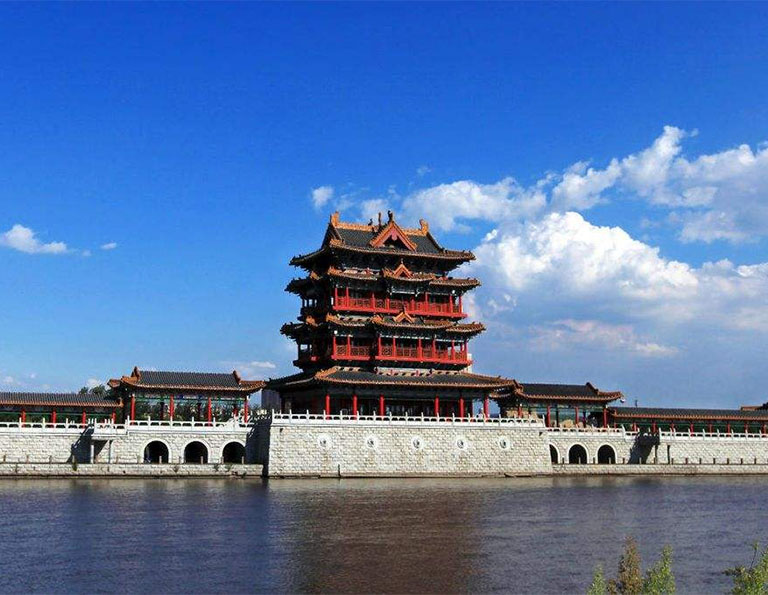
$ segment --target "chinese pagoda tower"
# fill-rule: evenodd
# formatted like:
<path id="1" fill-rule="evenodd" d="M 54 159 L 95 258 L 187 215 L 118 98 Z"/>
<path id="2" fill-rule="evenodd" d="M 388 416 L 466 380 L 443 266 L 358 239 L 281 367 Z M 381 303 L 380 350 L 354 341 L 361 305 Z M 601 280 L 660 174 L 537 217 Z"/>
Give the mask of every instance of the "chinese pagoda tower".
<path id="1" fill-rule="evenodd" d="M 475 258 L 471 252 L 444 249 L 433 237 L 426 222 L 421 219 L 419 229 L 401 227 L 389 211 L 388 221 L 364 224 L 341 222 L 338 213 L 332 214 L 320 249 L 291 259 L 291 264 L 304 270 L 305 275 L 290 282 L 285 290 L 298 295 L 302 301 L 298 322 L 285 324 L 280 331 L 298 344 L 297 359 L 293 362 L 303 372 L 268 382 L 267 388 L 279 392 L 281 410 L 331 415 L 390 415 L 464 417 L 473 414 L 474 404 L 481 401 L 483 414 L 488 415 L 489 400 L 498 391 L 515 387 L 515 380 L 473 374 L 468 341 L 486 329 L 479 322 L 466 322 L 462 295 L 481 284 L 476 279 L 450 277 L 451 270 Z"/>

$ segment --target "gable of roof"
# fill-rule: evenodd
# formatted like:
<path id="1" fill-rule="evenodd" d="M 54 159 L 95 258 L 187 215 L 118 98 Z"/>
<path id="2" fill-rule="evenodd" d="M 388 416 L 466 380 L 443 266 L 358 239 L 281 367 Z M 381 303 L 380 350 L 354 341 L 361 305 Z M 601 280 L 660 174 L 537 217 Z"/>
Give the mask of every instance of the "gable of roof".
<path id="1" fill-rule="evenodd" d="M 248 381 L 241 379 L 237 372 L 225 373 L 170 371 L 140 370 L 136 366 L 130 376 L 124 376 L 119 379 L 113 379 L 108 383 L 114 388 L 122 384 L 133 387 L 159 389 L 190 389 L 213 390 L 234 390 L 255 392 L 263 386 L 263 381 Z"/>
<path id="2" fill-rule="evenodd" d="M 91 393 L 56 393 L 34 392 L 0 392 L 0 406 L 30 406 L 85 407 L 102 407 L 115 408 L 121 406 L 122 402 L 118 399 L 106 397 Z"/>
<path id="3" fill-rule="evenodd" d="M 334 239 L 340 241 L 342 245 L 360 248 L 387 248 L 387 240 L 393 240 L 399 242 L 405 251 L 437 254 L 445 251 L 429 232 L 428 224 L 424 221 L 420 220 L 420 228 L 403 228 L 394 220 L 394 216 L 390 212 L 391 219 L 385 224 L 375 224 L 371 221 L 368 225 L 340 221 L 338 211 L 331 216 L 328 230 L 324 239 L 324 245 Z"/>

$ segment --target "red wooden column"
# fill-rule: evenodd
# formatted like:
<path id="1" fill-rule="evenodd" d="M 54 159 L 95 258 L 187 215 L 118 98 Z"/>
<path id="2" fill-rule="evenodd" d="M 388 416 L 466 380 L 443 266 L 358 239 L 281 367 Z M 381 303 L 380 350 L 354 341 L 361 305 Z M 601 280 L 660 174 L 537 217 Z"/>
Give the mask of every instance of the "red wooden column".
<path id="1" fill-rule="evenodd" d="M 693 422 L 691 422 L 689 428 L 689 432 L 692 434 L 694 431 L 694 426 Z"/>
<path id="2" fill-rule="evenodd" d="M 518 410 L 517 414 L 518 418 L 522 418 L 522 404 L 518 404 Z"/>
<path id="3" fill-rule="evenodd" d="M 603 427 L 606 428 L 608 427 L 607 413 L 607 409 L 605 406 L 603 409 Z"/>
<path id="4" fill-rule="evenodd" d="M 459 417 L 462 418 L 465 416 L 465 405 L 464 398 L 460 396 L 459 403 Z"/>
<path id="5" fill-rule="evenodd" d="M 112 424 L 115 424 L 116 420 L 116 413 L 113 411 L 111 415 L 111 420 Z"/>
<path id="6" fill-rule="evenodd" d="M 379 400 L 379 415 L 383 417 L 385 414 L 385 400 L 383 395 L 380 395 Z"/>
<path id="7" fill-rule="evenodd" d="M 21 422 L 24 423 L 26 422 L 26 411 L 23 409 L 22 408 L 21 415 Z"/>
<path id="8" fill-rule="evenodd" d="M 346 352 L 347 357 L 350 357 L 352 353 L 351 350 L 351 335 L 348 335 L 347 338 L 346 344 L 347 350 L 347 354 Z"/>
<path id="9" fill-rule="evenodd" d="M 331 403 L 330 400 L 330 394 L 326 392 L 325 399 L 325 405 L 324 414 L 326 418 L 328 418 L 330 414 Z"/>
<path id="10" fill-rule="evenodd" d="M 435 417 L 439 417 L 439 397 L 435 395 L 434 402 L 434 413 Z"/>
<path id="11" fill-rule="evenodd" d="M 171 395 L 169 399 L 169 416 L 170 420 L 173 420 L 175 412 L 175 404 L 173 395 Z"/>
<path id="12" fill-rule="evenodd" d="M 485 419 L 490 417 L 489 412 L 489 397 L 485 395 L 483 407 L 484 415 Z"/>
<path id="13" fill-rule="evenodd" d="M 52 412 L 51 423 L 55 425 L 57 422 L 57 414 L 55 408 Z"/>
<path id="14" fill-rule="evenodd" d="M 745 434 L 748 434 L 749 432 L 749 426 L 748 422 L 745 422 Z"/>
<path id="15" fill-rule="evenodd" d="M 136 402 L 134 393 L 131 395 L 130 408 L 130 418 L 132 421 L 135 420 L 135 402 Z"/>
<path id="16" fill-rule="evenodd" d="M 353 394 L 352 403 L 352 407 L 353 413 L 356 418 L 358 417 L 358 398 L 356 394 Z"/>
<path id="17" fill-rule="evenodd" d="M 655 434 L 656 432 L 656 420 L 652 421 L 652 433 Z"/>
<path id="18" fill-rule="evenodd" d="M 82 413 L 81 419 L 81 423 L 84 427 L 86 424 L 86 413 L 84 410 Z"/>
<path id="19" fill-rule="evenodd" d="M 243 417 L 244 423 L 247 423 L 248 421 L 249 412 L 248 407 L 249 403 L 248 400 L 248 396 L 246 396 L 244 400 Z"/>
<path id="20" fill-rule="evenodd" d="M 462 295 L 459 295 L 459 312 L 462 313 L 463 313 Z"/>
<path id="21" fill-rule="evenodd" d="M 332 337 L 332 356 L 335 358 L 337 354 L 337 345 L 336 336 L 335 333 Z"/>
<path id="22" fill-rule="evenodd" d="M 713 430 L 713 426 L 712 423 L 709 423 L 708 426 L 708 432 L 711 434 Z"/>
<path id="23" fill-rule="evenodd" d="M 547 403 L 546 416 L 546 426 L 550 428 L 551 422 L 551 405 Z"/>
<path id="24" fill-rule="evenodd" d="M 727 433 L 731 433 L 731 426 L 730 422 L 727 422 Z"/>
<path id="25" fill-rule="evenodd" d="M 207 422 L 210 424 L 212 421 L 212 401 L 211 397 L 208 397 L 207 404 Z"/>

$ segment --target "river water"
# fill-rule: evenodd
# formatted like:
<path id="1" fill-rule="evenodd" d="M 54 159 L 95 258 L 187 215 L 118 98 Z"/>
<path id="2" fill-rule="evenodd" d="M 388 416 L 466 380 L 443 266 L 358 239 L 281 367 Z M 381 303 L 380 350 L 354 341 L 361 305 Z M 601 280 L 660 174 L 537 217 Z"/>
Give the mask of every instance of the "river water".
<path id="1" fill-rule="evenodd" d="M 0 577 L 3 591 L 86 592 L 493 592 L 538 593 L 585 592 L 598 562 L 614 575 L 624 536 L 635 535 L 645 563 L 655 560 L 664 544 L 672 545 L 678 590 L 693 593 L 725 592 L 730 581 L 720 571 L 751 559 L 750 543 L 768 539 L 767 478 L 572 478 L 443 480 L 0 480 Z"/>

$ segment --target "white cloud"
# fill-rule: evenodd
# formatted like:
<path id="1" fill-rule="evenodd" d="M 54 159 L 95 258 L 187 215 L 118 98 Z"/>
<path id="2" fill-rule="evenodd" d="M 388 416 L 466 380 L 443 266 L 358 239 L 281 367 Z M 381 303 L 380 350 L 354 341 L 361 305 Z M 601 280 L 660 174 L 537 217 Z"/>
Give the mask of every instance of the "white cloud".
<path id="1" fill-rule="evenodd" d="M 543 188 L 549 180 L 545 179 L 530 188 L 524 188 L 514 178 L 508 177 L 494 184 L 481 184 L 466 180 L 436 186 L 419 191 L 405 198 L 402 206 L 407 220 L 415 221 L 421 218 L 427 219 L 434 228 L 444 230 L 466 230 L 466 224 L 459 222 L 474 220 L 499 221 L 513 219 L 524 219 L 538 214 L 546 205 L 546 195 Z"/>
<path id="2" fill-rule="evenodd" d="M 431 168 L 425 165 L 422 165 L 417 168 L 416 172 L 418 177 L 422 177 L 428 173 L 429 173 L 433 170 Z"/>
<path id="3" fill-rule="evenodd" d="M 547 214 L 543 219 L 512 227 L 488 236 L 476 250 L 477 262 L 474 266 L 487 269 L 487 274 L 500 277 L 508 290 L 532 290 L 543 286 L 554 287 L 571 295 L 585 295 L 609 291 L 612 297 L 626 297 L 639 299 L 683 296 L 695 291 L 698 281 L 688 265 L 680 262 L 664 260 L 659 254 L 659 250 L 632 238 L 622 228 L 594 226 L 576 212 Z"/>
<path id="4" fill-rule="evenodd" d="M 90 389 L 100 386 L 104 384 L 104 382 L 95 378 L 89 378 L 86 382 L 85 386 Z"/>
<path id="5" fill-rule="evenodd" d="M 119 245 L 115 242 L 107 242 L 109 243 L 102 244 L 100 247 L 101 250 L 103 250 L 107 251 L 116 249 Z"/>
<path id="6" fill-rule="evenodd" d="M 378 215 L 382 214 L 384 222 L 386 219 L 386 213 L 390 208 L 389 203 L 386 199 L 376 198 L 363 201 L 359 204 L 360 215 L 363 221 L 373 220 L 375 223 L 378 219 Z"/>
<path id="7" fill-rule="evenodd" d="M 675 355 L 679 349 L 644 340 L 638 337 L 633 327 L 627 324 L 619 325 L 610 324 L 594 320 L 583 320 L 565 319 L 531 329 L 531 346 L 535 349 L 541 351 L 558 351 L 575 347 L 584 348 L 594 348 L 598 350 L 616 351 L 633 353 L 645 357 L 658 357 Z"/>
<path id="8" fill-rule="evenodd" d="M 320 209 L 326 205 L 330 201 L 334 194 L 334 188 L 331 186 L 321 186 L 313 189 L 311 192 L 311 197 L 313 205 L 315 209 Z"/>
<path id="9" fill-rule="evenodd" d="M 24 383 L 22 383 L 14 377 L 10 375 L 5 375 L 0 378 L 0 385 L 8 387 L 15 387 L 20 386 Z"/>
<path id="10" fill-rule="evenodd" d="M 233 369 L 238 371 L 242 378 L 247 379 L 258 379 L 263 377 L 268 371 L 274 370 L 278 367 L 273 362 L 269 361 L 252 360 L 250 361 L 245 361 L 223 362 L 223 367 L 227 369 Z"/>
<path id="11" fill-rule="evenodd" d="M 550 173 L 528 186 L 521 185 L 511 176 L 494 183 L 485 184 L 464 180 L 419 190 L 404 199 L 402 206 L 407 218 L 414 221 L 421 217 L 426 217 L 437 230 L 464 230 L 473 219 L 495 222 L 531 220 L 546 212 L 584 211 L 607 201 L 627 200 L 644 201 L 657 208 L 670 210 L 670 221 L 679 227 L 679 237 L 684 242 L 721 240 L 739 242 L 768 235 L 768 144 L 754 150 L 745 144 L 719 152 L 689 157 L 683 156 L 683 141 L 695 135 L 673 126 L 665 126 L 660 136 L 648 147 L 623 157 L 613 157 L 604 168 L 592 166 L 586 161 L 577 162 L 558 173 Z"/>
<path id="12" fill-rule="evenodd" d="M 4 246 L 15 250 L 29 254 L 63 254 L 69 251 L 67 245 L 63 242 L 58 242 L 42 243 L 37 237 L 36 233 L 31 229 L 19 224 L 15 224 L 12 228 L 0 235 L 0 246 Z"/>

